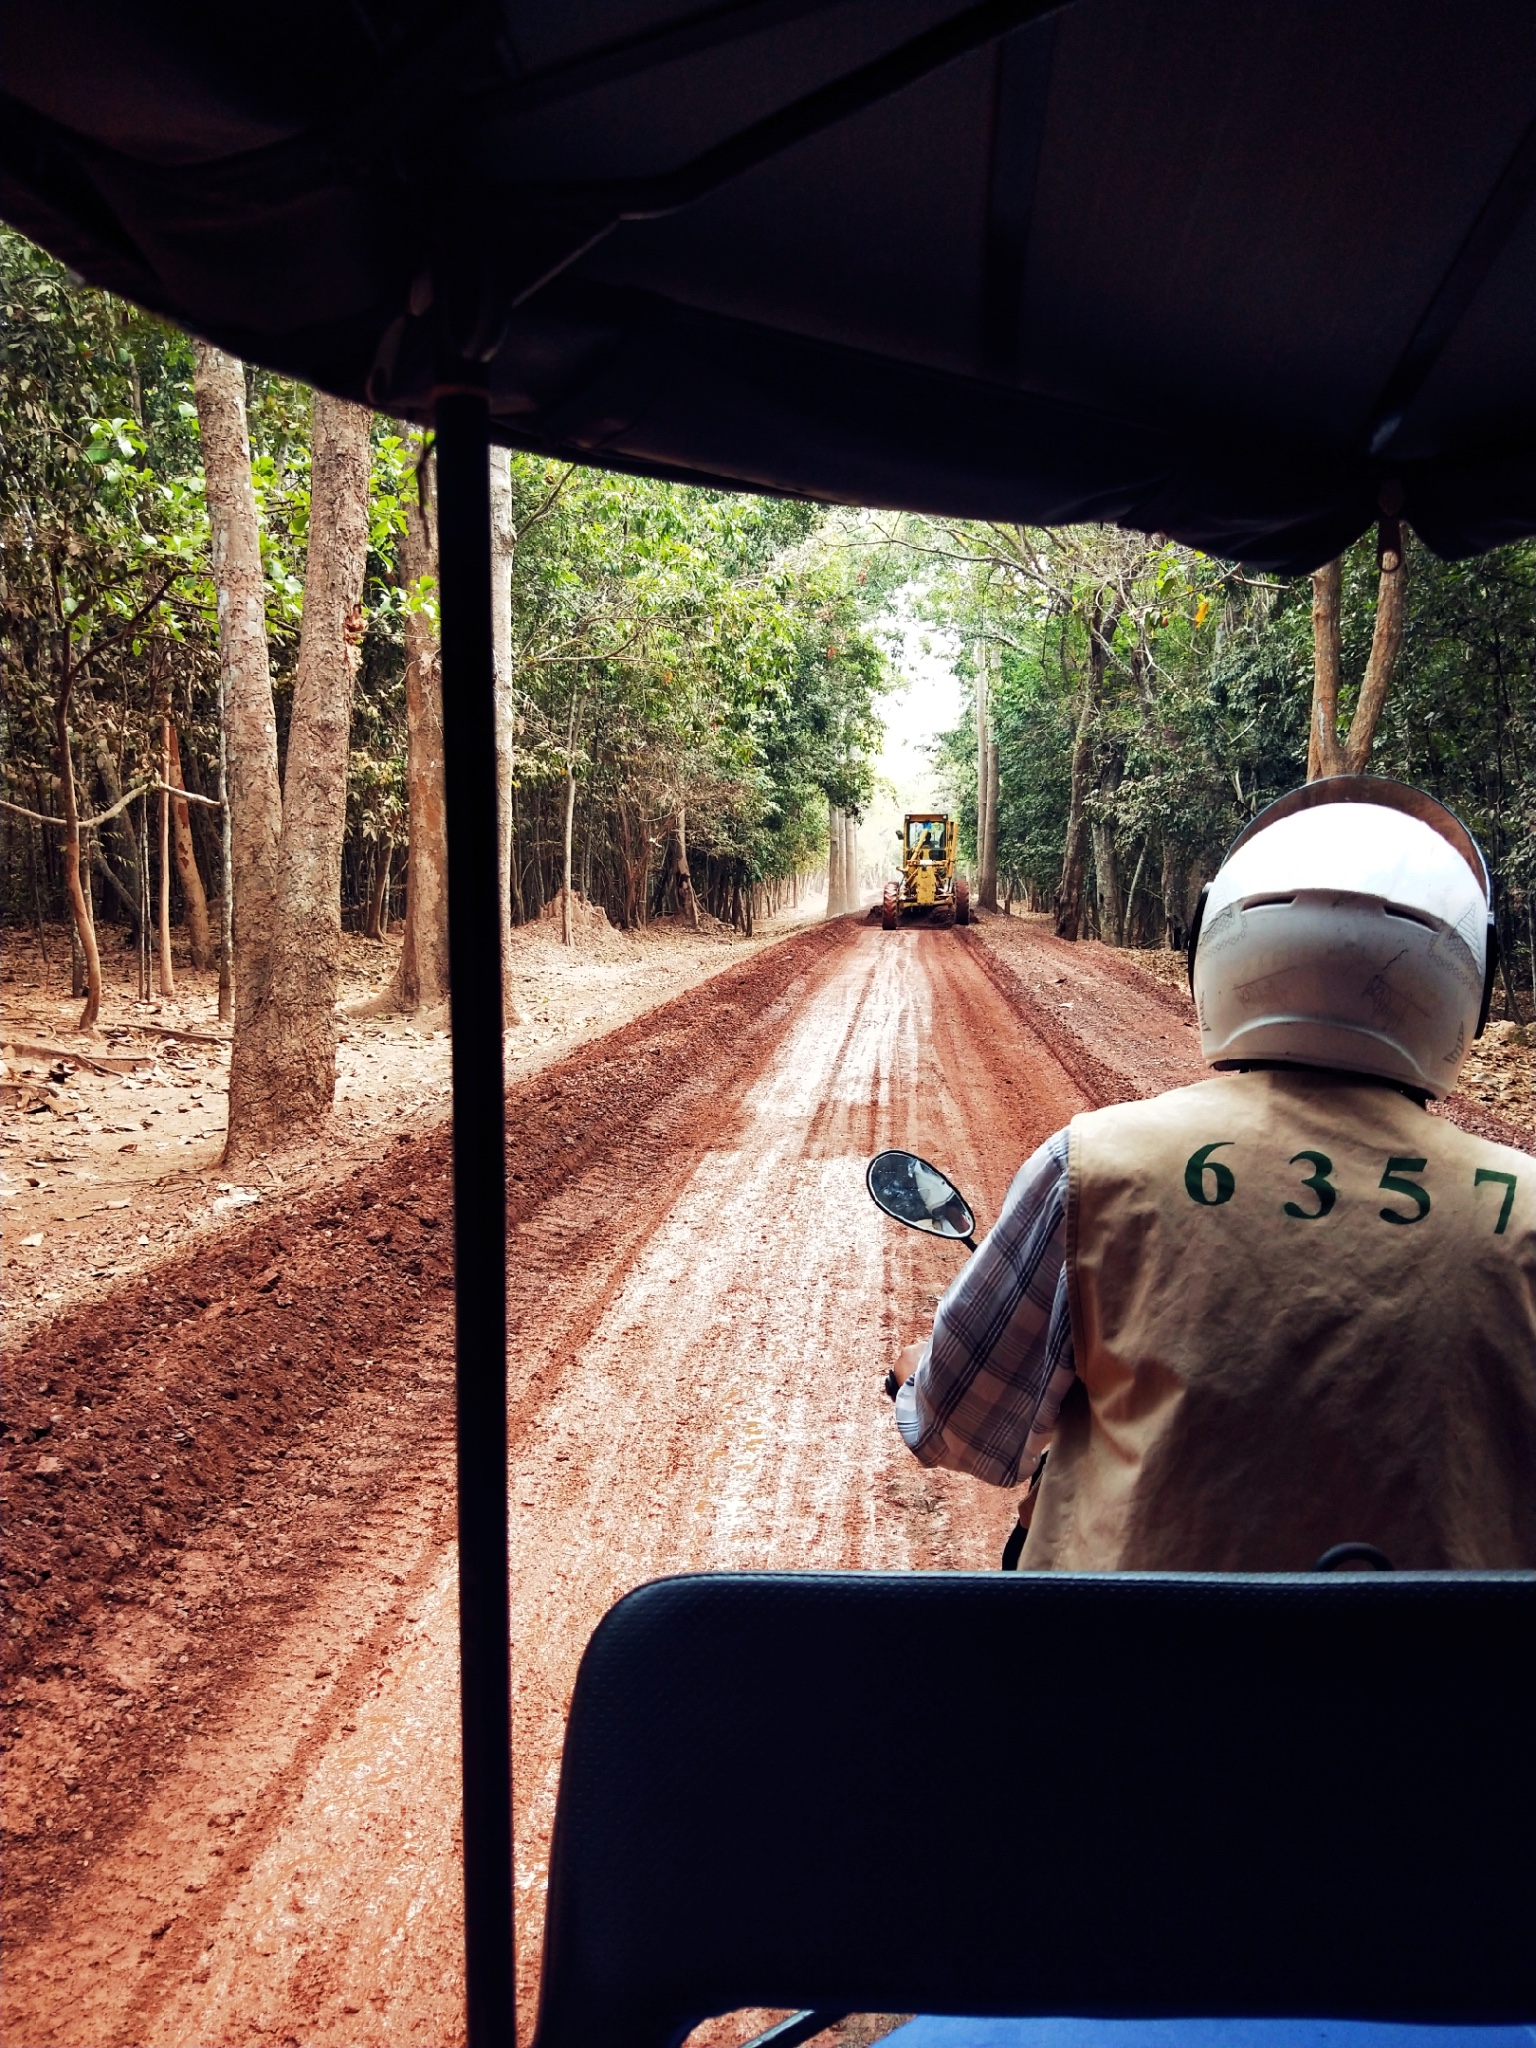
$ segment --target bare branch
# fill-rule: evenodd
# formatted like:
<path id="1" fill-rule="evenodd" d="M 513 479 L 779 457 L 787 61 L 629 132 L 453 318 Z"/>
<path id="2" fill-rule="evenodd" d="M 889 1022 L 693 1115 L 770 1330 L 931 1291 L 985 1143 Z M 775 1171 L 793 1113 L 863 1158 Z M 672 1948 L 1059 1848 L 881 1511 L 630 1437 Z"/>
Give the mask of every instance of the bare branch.
<path id="1" fill-rule="evenodd" d="M 165 579 L 153 596 L 116 631 L 75 657 L 73 664 L 75 673 L 91 665 L 99 655 L 137 630 L 158 606 L 175 581 L 188 571 L 178 569 Z"/>
<path id="2" fill-rule="evenodd" d="M 99 825 L 115 817 L 140 796 L 152 792 L 165 792 L 180 800 L 218 810 L 225 808 L 219 799 L 207 797 L 154 778 L 136 786 L 102 812 L 76 821 L 79 830 L 83 830 Z M 0 799 L 0 808 L 34 822 L 62 828 L 67 827 L 69 821 L 63 818 L 40 813 L 4 799 Z"/>

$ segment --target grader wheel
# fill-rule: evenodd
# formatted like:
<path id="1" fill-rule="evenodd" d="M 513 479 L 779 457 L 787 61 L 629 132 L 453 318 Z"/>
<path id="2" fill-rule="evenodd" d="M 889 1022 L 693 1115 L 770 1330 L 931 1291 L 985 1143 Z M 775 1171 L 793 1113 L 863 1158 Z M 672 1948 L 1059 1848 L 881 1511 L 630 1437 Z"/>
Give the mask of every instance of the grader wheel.
<path id="1" fill-rule="evenodd" d="M 968 881 L 962 877 L 956 877 L 954 884 L 954 923 L 964 926 L 971 923 L 970 891 Z"/>
<path id="2" fill-rule="evenodd" d="M 891 881 L 885 885 L 882 898 L 882 928 L 888 931 L 897 929 L 899 925 L 900 911 L 900 885 Z"/>

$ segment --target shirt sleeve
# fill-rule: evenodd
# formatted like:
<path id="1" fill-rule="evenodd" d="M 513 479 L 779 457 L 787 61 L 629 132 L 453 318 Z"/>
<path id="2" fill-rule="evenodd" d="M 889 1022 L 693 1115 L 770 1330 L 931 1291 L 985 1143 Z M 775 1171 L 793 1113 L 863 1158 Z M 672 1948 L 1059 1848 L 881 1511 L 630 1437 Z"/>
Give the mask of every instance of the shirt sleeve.
<path id="1" fill-rule="evenodd" d="M 898 1392 L 895 1418 L 903 1439 L 923 1464 L 963 1471 L 995 1485 L 1013 1486 L 1028 1476 L 1050 1439 L 1061 1401 L 1075 1376 L 1066 1273 L 1066 1203 L 1068 1180 L 1068 1133 L 1064 1129 L 1045 1142 L 1018 1171 L 996 1224 L 940 1301 L 932 1335 L 917 1369 Z"/>

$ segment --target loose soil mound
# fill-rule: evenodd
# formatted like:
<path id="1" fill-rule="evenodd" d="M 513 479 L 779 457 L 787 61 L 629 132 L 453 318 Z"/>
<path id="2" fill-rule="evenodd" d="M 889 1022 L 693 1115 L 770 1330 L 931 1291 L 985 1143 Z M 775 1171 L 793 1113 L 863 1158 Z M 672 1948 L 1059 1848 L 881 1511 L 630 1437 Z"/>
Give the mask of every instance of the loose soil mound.
<path id="1" fill-rule="evenodd" d="M 1448 1112 L 1463 1127 L 1502 1142 L 1529 1149 L 1536 1136 L 1536 1027 L 1494 1018 L 1470 1049 Z M 1164 949 L 1138 949 L 1122 954 L 1128 964 L 1174 998 L 1180 1013 L 1193 1023 L 1194 1012 L 1188 996 L 1186 959 L 1182 953 Z"/>
<path id="2" fill-rule="evenodd" d="M 82 1746 L 91 1754 L 94 1837 L 134 1816 L 137 1780 L 193 1722 L 195 1687 L 164 1697 L 157 1714 L 129 1721 L 110 1715 L 120 1689 L 92 1656 L 96 1634 L 134 1606 L 200 1631 L 221 1620 L 228 1584 L 204 1607 L 188 1583 L 193 1553 L 224 1544 L 221 1521 L 246 1531 L 242 1563 L 269 1615 L 302 1602 L 315 1557 L 294 1537 L 295 1523 L 318 1499 L 358 1505 L 354 1436 L 336 1420 L 374 1403 L 383 1436 L 393 1427 L 428 1442 L 450 1435 L 451 1194 L 446 1130 L 399 1137 L 386 1157 L 313 1196 L 263 1204 L 246 1228 L 223 1232 L 144 1279 L 42 1327 L 19 1348 L 8 1377 L 0 1465 L 5 1534 L 3 1592 L 12 1619 L 5 1652 L 9 1698 L 55 1704 L 69 1719 L 55 1746 L 61 1775 L 10 1772 L 6 1789 L 12 1886 L 40 1879 L 51 1890 L 91 1855 L 68 1804 L 81 1790 Z M 659 1106 L 685 1096 L 703 1076 L 746 1058 L 750 1029 L 785 987 L 846 936 L 826 925 L 769 948 L 508 1090 L 509 1262 L 514 1270 L 541 1251 L 520 1241 L 519 1227 L 593 1161 L 626 1141 L 643 1149 Z M 221 1626 L 215 1663 L 240 1660 L 260 1634 L 228 1641 Z M 388 1354 L 389 1380 L 380 1386 L 374 1363 Z"/>
<path id="3" fill-rule="evenodd" d="M 339 1188 L 264 1209 L 248 1228 L 164 1265 L 129 1295 L 118 1293 L 39 1330 L 14 1359 L 0 1433 L 6 1523 L 4 1591 L 12 1622 L 3 1654 L 8 1672 L 60 1655 L 59 1639 L 88 1625 L 107 1589 L 183 1543 L 295 1429 L 317 1421 L 367 1370 L 375 1337 L 408 1329 L 452 1287 L 451 1196 L 446 1132 L 401 1138 L 383 1166 L 357 1170 Z M 584 1049 L 508 1091 L 509 1218 L 514 1225 L 584 1165 L 592 1147 L 637 1124 L 703 1060 L 701 1039 L 718 1040 L 840 935 L 826 926 L 777 947 L 603 1040 L 595 1054 Z"/>
<path id="4" fill-rule="evenodd" d="M 26 1629 L 6 1691 L 10 2039 L 32 2042 L 300 2039 L 337 2048 L 459 2038 L 448 1181 L 445 1132 L 426 1126 L 322 1191 L 281 1196 L 18 1347 L 3 1450 L 12 1589 Z M 580 1647 L 610 1600 L 657 1571 L 748 1566 L 973 1569 L 995 1558 L 1006 1506 L 958 1476 L 919 1468 L 896 1443 L 873 1367 L 921 1327 L 955 1269 L 953 1249 L 886 1225 L 859 1193 L 858 1161 L 892 1141 L 960 1165 L 984 1215 L 995 1214 L 1018 1160 L 1080 1107 L 1174 1085 L 1201 1072 L 1186 997 L 1108 949 L 1042 940 L 1018 918 L 882 938 L 849 917 L 768 948 L 515 1085 L 508 1093 L 520 1968 L 531 2005 L 561 1719 Z M 575 976 L 628 982 L 632 970 L 586 961 Z M 516 943 L 565 952 L 543 926 Z M 803 1202 L 764 1199 L 784 1184 L 808 1191 Z"/>
<path id="5" fill-rule="evenodd" d="M 1167 949 L 1116 949 L 1094 941 L 1067 942 L 1054 938 L 1048 917 L 988 917 L 976 927 L 991 971 L 1068 1068 L 1102 1100 L 1129 1099 L 1201 1079 L 1209 1072 L 1202 1060 L 1184 955 Z M 1530 1151 L 1536 1135 L 1536 1061 L 1532 1052 L 1533 1028 L 1494 1021 L 1470 1050 L 1457 1091 L 1436 1109 L 1459 1127 L 1495 1142 Z"/>
<path id="6" fill-rule="evenodd" d="M 1536 1026 L 1494 1020 L 1471 1048 L 1461 1076 L 1456 1100 L 1476 1105 L 1516 1131 L 1518 1144 L 1530 1150 L 1536 1138 Z"/>
<path id="7" fill-rule="evenodd" d="M 625 957 L 633 951 L 633 941 L 612 924 L 603 906 L 589 902 L 573 889 L 571 899 L 572 949 L 598 958 L 612 959 Z M 563 946 L 563 903 L 558 895 L 543 907 L 538 919 L 531 924 L 517 928 L 512 935 L 514 956 L 520 940 L 525 947 L 529 941 L 554 942 Z"/>

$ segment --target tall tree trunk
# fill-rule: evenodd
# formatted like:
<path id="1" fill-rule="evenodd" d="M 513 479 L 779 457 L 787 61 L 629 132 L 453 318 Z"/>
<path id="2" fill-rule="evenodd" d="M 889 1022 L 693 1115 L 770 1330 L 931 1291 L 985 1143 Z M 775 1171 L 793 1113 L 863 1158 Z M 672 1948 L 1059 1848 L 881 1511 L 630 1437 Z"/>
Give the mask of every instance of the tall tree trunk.
<path id="1" fill-rule="evenodd" d="M 646 893 L 645 886 L 647 864 L 643 832 L 640 836 L 640 848 L 637 854 L 635 828 L 629 804 L 621 794 L 617 803 L 617 824 L 625 890 L 624 927 L 629 930 L 638 929 L 642 921 Z"/>
<path id="2" fill-rule="evenodd" d="M 1124 931 L 1121 944 L 1134 945 L 1134 910 L 1137 892 L 1145 864 L 1149 837 L 1143 836 L 1125 901 L 1124 912 Z"/>
<path id="3" fill-rule="evenodd" d="M 219 733 L 217 785 L 220 803 L 220 934 L 218 952 L 218 1016 L 222 1022 L 231 1022 L 233 1015 L 234 943 L 233 938 L 233 841 L 229 789 L 225 676 L 221 660 L 218 697 Z"/>
<path id="4" fill-rule="evenodd" d="M 1092 729 L 1094 706 L 1092 667 L 1085 677 L 1071 759 L 1069 801 L 1062 869 L 1055 900 L 1055 928 L 1057 936 L 1075 941 L 1079 936 L 1083 918 L 1083 892 L 1087 852 L 1086 799 L 1092 760 Z"/>
<path id="5" fill-rule="evenodd" d="M 95 921 L 95 899 L 92 875 L 94 863 L 93 856 L 96 840 L 94 831 L 86 829 L 82 837 L 82 885 L 88 922 L 93 940 L 97 944 L 98 955 L 100 944 Z"/>
<path id="6" fill-rule="evenodd" d="M 1124 911 L 1121 893 L 1117 850 L 1113 826 L 1106 820 L 1094 820 L 1092 833 L 1100 915 L 1100 935 L 1105 942 L 1118 947 L 1124 944 Z"/>
<path id="7" fill-rule="evenodd" d="M 511 1016 L 511 953 L 506 941 L 511 928 L 513 840 L 512 785 L 515 768 L 516 709 L 515 702 L 511 598 L 516 539 L 509 449 L 494 447 L 489 451 L 492 556 L 491 560 L 495 722 L 498 798 L 498 882 L 503 934 L 504 1007 Z"/>
<path id="8" fill-rule="evenodd" d="M 148 814 L 149 806 L 147 795 L 139 800 L 139 816 L 137 872 L 140 911 L 138 925 L 137 978 L 139 1000 L 147 1002 L 152 990 L 151 897 Z"/>
<path id="9" fill-rule="evenodd" d="M 843 876 L 845 911 L 856 912 L 860 906 L 860 894 L 858 874 L 858 824 L 853 814 L 844 812 Z"/>
<path id="10" fill-rule="evenodd" d="M 1123 774 L 1123 758 L 1118 747 L 1106 747 L 1102 753 L 1097 783 L 1101 814 L 1093 821 L 1092 834 L 1100 914 L 1100 937 L 1116 947 L 1125 945 L 1125 916 L 1121 885 L 1116 828 L 1112 818 L 1101 813 L 1118 788 Z"/>
<path id="11" fill-rule="evenodd" d="M 378 843 L 375 872 L 365 927 L 365 937 L 381 941 L 387 928 L 393 842 L 386 834 Z"/>
<path id="12" fill-rule="evenodd" d="M 176 796 L 170 800 L 176 864 L 181 885 L 193 967 L 203 971 L 212 963 L 212 952 L 206 895 L 197 861 L 188 804 Z M 184 786 L 178 735 L 174 720 L 166 718 L 168 772 L 164 779 L 178 789 Z"/>
<path id="13" fill-rule="evenodd" d="M 159 890 L 157 932 L 157 960 L 159 992 L 162 997 L 172 997 L 176 994 L 171 942 L 170 897 L 170 762 L 170 718 L 163 714 L 161 722 L 159 829 Z"/>
<path id="14" fill-rule="evenodd" d="M 562 941 L 569 948 L 574 941 L 572 901 L 573 875 L 573 841 L 576 786 L 574 770 L 574 744 L 579 696 L 573 687 L 569 709 L 566 760 L 562 866 Z"/>
<path id="15" fill-rule="evenodd" d="M 687 915 L 694 932 L 699 929 L 698 907 L 692 884 L 687 847 L 685 805 L 679 804 L 675 815 L 676 877 L 679 900 Z"/>
<path id="16" fill-rule="evenodd" d="M 1374 738 L 1403 639 L 1405 620 L 1406 574 L 1406 547 L 1400 521 L 1383 518 L 1378 535 L 1378 594 L 1371 649 L 1344 750 L 1345 772 L 1362 775 L 1368 768 Z"/>
<path id="17" fill-rule="evenodd" d="M 407 498 L 398 569 L 414 604 L 404 620 L 408 755 L 409 855 L 406 879 L 406 908 L 399 965 L 385 1006 L 409 1015 L 443 1013 L 448 1001 L 447 866 L 441 675 L 437 633 L 430 610 L 437 579 L 434 467 L 429 454 L 418 465 L 417 490 Z"/>
<path id="18" fill-rule="evenodd" d="M 987 792 L 986 832 L 982 855 L 979 894 L 980 906 L 995 912 L 998 907 L 998 866 L 997 849 L 1000 788 L 1000 767 L 997 741 L 991 727 L 989 690 L 988 734 L 985 759 L 985 777 Z"/>
<path id="19" fill-rule="evenodd" d="M 990 792 L 990 777 L 988 768 L 990 715 L 990 648 L 983 646 L 978 651 L 975 685 L 976 759 L 976 836 L 975 880 L 978 904 L 984 899 L 986 883 L 986 852 L 988 836 L 988 808 Z"/>
<path id="20" fill-rule="evenodd" d="M 1187 938 L 1186 914 L 1187 910 L 1187 871 L 1184 863 L 1170 839 L 1165 836 L 1162 843 L 1160 885 L 1164 916 L 1164 943 L 1171 950 L 1182 950 Z"/>
<path id="21" fill-rule="evenodd" d="M 1309 734 L 1307 776 L 1308 781 L 1342 772 L 1343 765 L 1337 737 L 1338 703 L 1342 680 L 1341 612 L 1343 563 L 1340 557 L 1312 573 L 1312 613 L 1314 668 L 1313 698 Z"/>
<path id="22" fill-rule="evenodd" d="M 120 813 L 105 823 L 99 836 L 92 862 L 128 910 L 136 937 L 139 912 L 137 897 L 138 849 L 128 813 Z M 123 795 L 115 763 L 104 740 L 98 740 L 94 762 L 107 809 L 116 805 Z M 116 865 L 104 858 L 103 839 L 110 841 L 116 855 Z M 122 880 L 125 874 L 131 882 Z"/>
<path id="23" fill-rule="evenodd" d="M 61 674 L 55 698 L 54 720 L 59 782 L 65 829 L 63 852 L 64 878 L 81 965 L 81 986 L 72 986 L 74 994 L 84 996 L 84 1005 L 76 1027 L 81 1032 L 93 1031 L 99 1015 L 102 995 L 101 971 L 93 920 L 82 879 L 81 837 L 68 714 L 75 678 L 72 637 L 68 619 L 60 614 Z"/>
<path id="24" fill-rule="evenodd" d="M 1402 644 L 1405 621 L 1406 579 L 1406 545 L 1401 523 L 1396 517 L 1382 517 L 1378 531 L 1378 590 L 1371 648 L 1347 737 L 1341 741 L 1338 732 L 1338 704 L 1342 681 L 1342 560 L 1336 560 L 1313 573 L 1314 690 L 1308 752 L 1307 780 L 1341 773 L 1360 774 L 1367 771 L 1376 732 Z"/>
<path id="25" fill-rule="evenodd" d="M 573 943 L 572 902 L 572 864 L 575 781 L 573 765 L 567 761 L 564 819 L 562 885 L 562 942 L 569 948 Z"/>
<path id="26" fill-rule="evenodd" d="M 335 1094 L 336 1002 L 340 971 L 340 878 L 355 651 L 350 639 L 360 604 L 368 542 L 369 412 L 317 393 L 312 408 L 311 504 L 303 615 L 278 836 L 275 884 L 270 901 L 264 946 L 255 960 L 242 917 L 237 925 L 236 1017 L 230 1079 L 227 1160 L 234 1165 L 329 1114 Z"/>
<path id="27" fill-rule="evenodd" d="M 1093 734 L 1110 646 L 1117 632 L 1125 602 L 1118 595 L 1107 600 L 1102 591 L 1089 611 L 1087 665 L 1071 760 L 1069 808 L 1062 872 L 1055 899 L 1056 935 L 1072 940 L 1080 936 L 1084 920 L 1084 888 L 1088 839 L 1086 802 L 1093 757 Z"/>
<path id="28" fill-rule="evenodd" d="M 843 915 L 846 906 L 843 874 L 845 843 L 842 827 L 843 815 L 840 808 L 829 801 L 828 820 L 828 885 L 827 916 L 832 917 Z"/>
<path id="29" fill-rule="evenodd" d="M 199 774 L 196 753 L 191 750 L 182 750 L 177 746 L 180 765 L 180 786 L 187 792 L 191 833 L 198 871 L 204 881 L 205 897 L 211 908 L 212 896 L 208 892 L 209 881 L 218 876 L 220 865 L 221 820 L 217 801 L 198 803 L 192 800 L 198 797 L 217 799 L 218 776 L 215 770 L 213 791 L 207 788 Z"/>
<path id="30" fill-rule="evenodd" d="M 245 1046 L 263 993 L 274 926 L 282 820 L 276 728 L 268 656 L 258 515 L 252 483 L 243 369 L 237 361 L 205 342 L 196 343 L 194 381 L 202 443 L 220 643 L 221 761 L 227 842 L 224 917 L 235 1047 L 231 1070 L 229 1146 L 236 1153 L 244 1143 L 244 1122 L 259 1103 L 248 1106 L 244 1086 Z"/>
<path id="31" fill-rule="evenodd" d="M 698 908 L 693 889 L 687 854 L 685 806 L 679 804 L 670 822 L 667 849 L 656 892 L 656 909 L 660 909 L 665 903 L 669 888 L 675 887 L 676 899 L 679 909 L 687 915 L 694 930 L 698 930 Z"/>
<path id="32" fill-rule="evenodd" d="M 998 908 L 997 829 L 999 767 L 993 717 L 993 677 L 997 655 L 990 645 L 982 650 L 976 680 L 977 758 L 976 890 L 978 906 L 994 911 Z"/>

